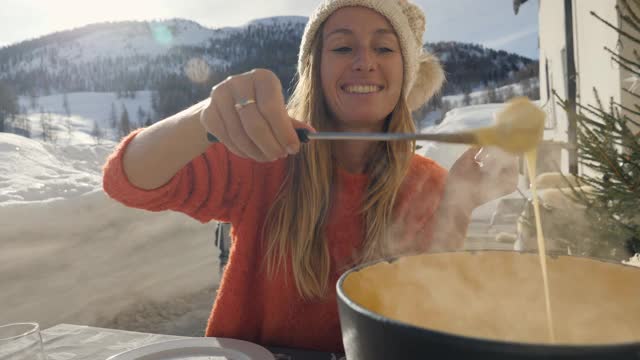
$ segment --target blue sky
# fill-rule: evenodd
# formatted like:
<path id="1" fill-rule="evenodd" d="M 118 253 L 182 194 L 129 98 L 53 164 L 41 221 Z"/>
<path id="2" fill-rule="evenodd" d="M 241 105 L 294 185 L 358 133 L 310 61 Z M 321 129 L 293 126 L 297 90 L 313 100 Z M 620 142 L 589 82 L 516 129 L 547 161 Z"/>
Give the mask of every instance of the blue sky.
<path id="1" fill-rule="evenodd" d="M 308 16 L 320 0 L 241 0 L 235 1 L 221 0 L 60 0 L 0 0 L 0 47 L 27 39 L 96 22 L 106 21 L 160 19 L 176 17 L 191 19 L 209 27 L 236 26 L 257 18 L 281 15 L 297 15 Z M 489 47 L 511 51 L 530 57 L 537 58 L 538 0 L 532 0 L 522 6 L 519 16 L 513 15 L 512 0 L 415 0 L 427 13 L 427 33 L 424 41 L 440 41 L 451 40 L 478 43 Z"/>

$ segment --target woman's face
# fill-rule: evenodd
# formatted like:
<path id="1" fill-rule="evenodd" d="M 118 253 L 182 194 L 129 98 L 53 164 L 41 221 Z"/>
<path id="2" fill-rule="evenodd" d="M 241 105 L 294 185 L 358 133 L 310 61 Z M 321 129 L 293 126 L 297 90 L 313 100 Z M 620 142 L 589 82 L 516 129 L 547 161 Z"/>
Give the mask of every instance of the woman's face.
<path id="1" fill-rule="evenodd" d="M 327 104 L 339 127 L 342 131 L 381 131 L 385 119 L 393 110 L 401 95 L 403 80 L 403 61 L 399 41 L 392 27 L 385 17 L 370 9 L 362 7 L 345 7 L 336 11 L 327 19 L 323 28 L 323 45 L 321 59 L 321 79 L 323 91 Z"/>

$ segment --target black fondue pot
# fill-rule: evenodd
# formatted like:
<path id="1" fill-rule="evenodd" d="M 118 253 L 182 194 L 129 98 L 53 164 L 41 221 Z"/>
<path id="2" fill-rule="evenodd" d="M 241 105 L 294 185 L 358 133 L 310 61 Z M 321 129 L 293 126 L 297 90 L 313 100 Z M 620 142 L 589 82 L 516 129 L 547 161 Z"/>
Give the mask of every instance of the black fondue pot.
<path id="1" fill-rule="evenodd" d="M 426 254 L 381 261 L 356 267 L 343 274 L 337 284 L 339 313 L 346 355 L 348 360 L 431 359 L 640 359 L 640 323 L 620 341 L 616 338 L 599 341 L 593 338 L 583 343 L 571 337 L 573 318 L 577 322 L 594 311 L 605 311 L 604 318 L 626 315 L 624 322 L 617 318 L 613 329 L 627 329 L 631 324 L 640 322 L 640 268 L 577 257 L 559 256 L 548 259 L 552 313 L 554 317 L 557 341 L 518 340 L 518 335 L 511 336 L 508 323 L 512 321 L 514 329 L 528 319 L 547 324 L 540 266 L 538 255 L 504 251 L 481 251 Z M 465 322 L 465 316 L 471 316 L 466 307 L 458 307 L 459 311 L 447 310 L 446 301 L 433 300 L 450 290 L 454 297 L 463 290 L 480 294 L 464 300 L 472 306 L 491 297 L 492 293 L 482 294 L 482 285 L 478 279 L 495 291 L 502 285 L 506 292 L 497 291 L 491 304 L 486 304 L 496 312 L 509 312 L 502 318 L 508 339 L 501 339 L 489 334 L 475 334 L 462 327 L 459 332 L 441 328 L 449 323 Z M 411 311 L 416 311 L 429 301 L 440 304 L 429 307 L 440 319 L 440 325 L 431 327 L 427 316 L 420 325 L 412 324 Z M 405 317 L 402 321 L 383 314 L 390 301 L 395 302 Z M 518 296 L 523 297 L 522 318 L 508 302 L 517 301 Z M 587 332 L 598 328 L 600 323 L 588 320 L 579 323 Z M 586 298 L 597 298 L 608 303 L 596 303 L 590 313 Z M 418 289 L 418 283 L 427 284 L 428 289 Z M 450 322 L 446 321 L 446 311 L 452 312 Z M 416 293 L 412 295 L 411 287 L 416 287 Z M 538 311 L 528 317 L 532 312 L 530 306 Z M 436 307 L 444 304 L 442 312 Z M 531 296 L 532 291 L 540 296 Z M 469 283 L 455 284 L 460 281 Z"/>

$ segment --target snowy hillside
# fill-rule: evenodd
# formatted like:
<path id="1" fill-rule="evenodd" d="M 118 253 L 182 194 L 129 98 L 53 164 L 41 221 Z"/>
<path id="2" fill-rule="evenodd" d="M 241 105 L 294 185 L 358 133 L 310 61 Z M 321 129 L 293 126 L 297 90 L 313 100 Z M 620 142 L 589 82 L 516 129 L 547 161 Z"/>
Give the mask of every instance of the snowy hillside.
<path id="1" fill-rule="evenodd" d="M 103 140 L 118 140 L 110 123 L 112 115 L 112 105 L 115 110 L 116 121 L 120 119 L 123 111 L 126 110 L 133 124 L 140 125 L 140 120 L 138 115 L 139 109 L 146 115 L 152 114 L 151 103 L 151 91 L 138 91 L 133 98 L 120 98 L 114 93 L 103 93 L 93 92 L 71 93 L 66 94 L 70 114 L 68 118 L 64 106 L 64 94 L 59 94 L 39 97 L 33 100 L 28 97 L 20 97 L 19 102 L 21 108 L 25 109 L 26 113 L 22 114 L 29 118 L 31 124 L 32 138 L 41 138 L 41 118 L 43 113 L 52 115 L 54 127 L 56 126 L 58 136 L 57 143 L 72 144 L 95 144 L 95 140 L 91 135 L 95 121 L 104 132 Z M 71 120 L 73 131 L 70 140 L 66 129 L 67 119 Z"/>
<path id="2" fill-rule="evenodd" d="M 67 102 L 71 115 L 67 116 L 63 104 L 64 95 L 53 95 L 36 98 L 36 108 L 31 108 L 31 99 L 24 97 L 20 98 L 21 106 L 27 109 L 27 113 L 20 116 L 29 120 L 31 131 L 31 139 L 8 133 L 0 133 L 0 206 L 72 198 L 101 189 L 101 169 L 108 154 L 112 152 L 119 138 L 116 129 L 112 128 L 109 119 L 112 105 L 116 110 L 116 121 L 120 120 L 123 110 L 127 109 L 133 125 L 137 122 L 137 111 L 142 110 L 145 114 L 150 112 L 150 91 L 136 92 L 135 98 L 118 99 L 115 93 L 67 93 Z M 42 120 L 49 116 L 56 140 L 42 141 Z M 92 133 L 95 121 L 102 130 L 103 135 L 98 144 Z"/>
<path id="3" fill-rule="evenodd" d="M 286 44 L 286 54 L 292 49 L 291 55 L 298 49 L 290 44 L 299 42 L 307 18 L 290 16 L 255 20 L 242 26 L 217 29 L 206 28 L 193 21 L 181 19 L 157 21 L 132 21 L 95 24 L 76 29 L 56 33 L 5 47 L 0 49 L 0 79 L 8 82 L 17 94 L 24 95 L 34 93 L 39 95 L 60 92 L 146 90 L 170 76 L 184 74 L 193 61 L 197 61 L 211 73 L 223 73 L 235 65 L 254 58 L 261 45 L 267 46 L 271 53 L 276 53 Z M 282 46 L 273 46 L 270 41 L 277 41 Z M 258 58 L 270 58 L 261 54 Z"/>
<path id="4" fill-rule="evenodd" d="M 77 29 L 57 33 L 4 48 L 2 52 L 11 60 L 9 64 L 11 71 L 29 71 L 42 66 L 55 68 L 70 63 L 78 64 L 94 61 L 99 58 L 124 58 L 140 56 L 153 57 L 164 55 L 171 49 L 188 48 L 206 48 L 212 40 L 224 38 L 243 30 L 250 26 L 282 26 L 288 24 L 305 24 L 308 18 L 297 16 L 283 16 L 252 20 L 243 26 L 214 29 L 205 27 L 193 21 L 184 19 L 174 19 L 154 21 L 134 21 L 96 24 Z M 13 50 L 24 56 L 29 48 L 34 58 L 26 61 L 10 57 Z"/>
<path id="5" fill-rule="evenodd" d="M 252 20 L 241 26 L 211 29 L 189 20 L 179 19 L 156 21 L 132 21 L 95 24 L 76 29 L 56 33 L 5 47 L 0 49 L 0 80 L 6 81 L 16 94 L 23 95 L 33 94 L 41 95 L 62 92 L 157 90 L 161 83 L 171 77 L 188 75 L 190 69 L 195 67 L 207 75 L 194 81 L 210 86 L 230 75 L 260 67 L 268 68 L 277 73 L 287 88 L 294 76 L 301 37 L 307 18 L 298 16 L 282 16 Z M 440 58 L 448 75 L 445 93 L 461 93 L 465 88 L 517 82 L 524 78 L 537 76 L 537 62 L 517 55 L 482 47 L 478 45 L 453 42 L 427 44 L 428 49 Z"/>
<path id="6" fill-rule="evenodd" d="M 106 158 L 114 150 L 115 130 L 98 144 L 90 134 L 94 121 L 108 129 L 111 103 L 115 104 L 119 117 L 122 107 L 129 108 L 134 120 L 137 107 L 149 111 L 149 92 L 137 92 L 135 99 L 118 99 L 115 93 L 69 93 L 67 97 L 71 117 L 67 116 L 63 104 L 63 94 L 36 98 L 36 110 L 29 108 L 25 115 L 32 126 L 32 139 L 0 131 L 0 260 L 1 306 L 12 310 L 0 312 L 0 323 L 35 321 L 45 328 L 64 322 L 99 325 L 133 306 L 140 306 L 148 301 L 169 301 L 177 297 L 215 287 L 218 282 L 216 250 L 212 241 L 213 225 L 200 223 L 184 215 L 171 212 L 154 213 L 128 208 L 110 199 L 102 190 L 102 167 Z M 43 114 L 50 115 L 56 137 L 56 142 L 42 142 L 39 124 Z M 70 137 L 65 124 L 67 119 L 74 120 Z M 31 98 L 20 98 L 21 105 L 28 108 Z M 204 324 L 198 323 L 193 326 L 204 328 Z"/>
<path id="7" fill-rule="evenodd" d="M 27 202 L 50 201 L 60 199 L 65 199 L 88 193 L 101 188 L 101 168 L 107 155 L 113 150 L 113 146 L 105 144 L 101 145 L 91 145 L 83 144 L 56 146 L 16 135 L 7 133 L 0 133 L 0 207 L 10 205 Z"/>
<path id="8" fill-rule="evenodd" d="M 217 35 L 214 30 L 205 28 L 192 21 L 174 19 L 165 21 L 155 21 L 147 23 L 130 23 L 125 26 L 98 29 L 83 36 L 65 41 L 59 41 L 35 50 L 33 58 L 29 61 L 24 61 L 16 65 L 12 71 L 29 71 L 43 66 L 54 72 L 59 71 L 70 63 L 80 64 L 94 61 L 100 58 L 123 58 L 139 56 L 155 57 L 163 54 L 172 47 L 187 46 L 202 47 L 206 46 L 209 39 Z"/>

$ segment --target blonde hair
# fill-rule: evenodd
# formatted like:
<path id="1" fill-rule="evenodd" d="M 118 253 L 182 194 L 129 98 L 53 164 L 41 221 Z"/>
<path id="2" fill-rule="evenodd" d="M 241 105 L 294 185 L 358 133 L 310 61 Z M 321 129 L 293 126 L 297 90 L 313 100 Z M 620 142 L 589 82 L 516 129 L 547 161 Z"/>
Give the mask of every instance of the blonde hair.
<path id="1" fill-rule="evenodd" d="M 333 186 L 337 177 L 334 165 L 331 143 L 327 141 L 311 141 L 301 147 L 300 153 L 294 157 L 290 157 L 286 177 L 273 205 L 267 214 L 264 238 L 268 240 L 266 257 L 268 273 L 272 275 L 278 270 L 291 266 L 298 291 L 305 299 L 322 298 L 326 293 L 329 281 L 331 261 L 324 231 L 331 203 Z M 369 180 L 361 211 L 365 225 L 365 237 L 362 249 L 358 256 L 358 261 L 369 261 L 389 255 L 387 240 L 387 232 L 391 224 L 392 214 L 397 193 L 408 169 L 410 161 L 415 149 L 415 142 L 409 141 L 379 142 L 372 153 L 372 160 L 366 170 Z M 318 131 L 331 130 L 331 121 L 321 86 L 320 71 L 320 62 L 322 47 L 322 26 L 314 38 L 313 53 L 303 65 L 301 73 L 288 104 L 288 109 L 292 117 L 307 121 Z M 415 132 L 415 127 L 405 99 L 401 96 L 384 128 L 390 132 Z"/>

